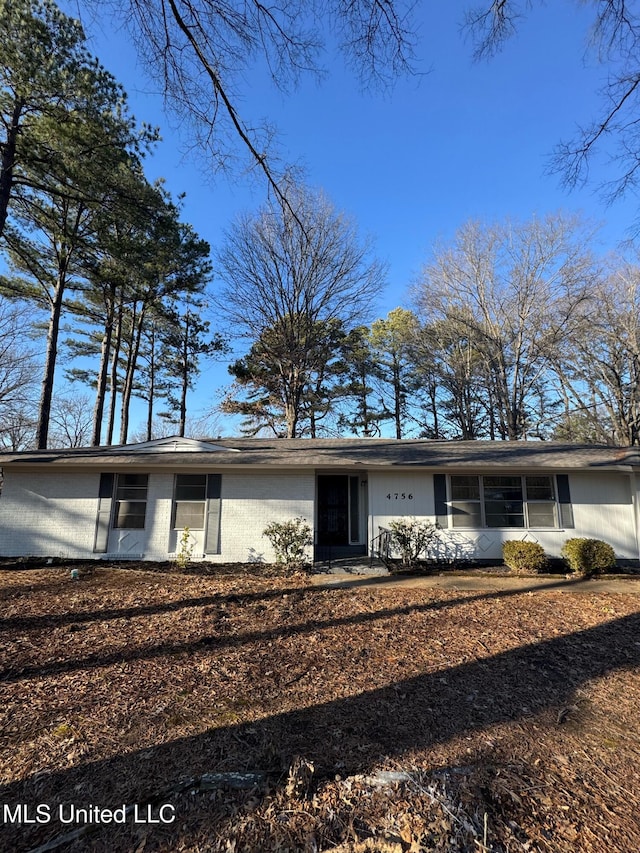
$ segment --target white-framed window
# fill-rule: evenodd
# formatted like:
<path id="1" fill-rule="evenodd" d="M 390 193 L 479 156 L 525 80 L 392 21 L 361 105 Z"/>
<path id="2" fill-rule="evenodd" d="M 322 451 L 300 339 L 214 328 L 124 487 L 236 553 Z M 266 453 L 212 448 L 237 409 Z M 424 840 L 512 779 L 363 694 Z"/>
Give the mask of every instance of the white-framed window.
<path id="1" fill-rule="evenodd" d="M 174 491 L 173 516 L 173 528 L 182 530 L 186 527 L 194 530 L 203 529 L 205 525 L 205 511 L 207 495 L 207 474 L 178 474 L 175 476 Z"/>
<path id="2" fill-rule="evenodd" d="M 525 498 L 526 502 L 525 506 L 527 515 L 528 527 L 558 527 L 557 491 L 555 485 L 555 478 L 551 476 L 536 475 L 525 477 Z"/>
<path id="3" fill-rule="evenodd" d="M 148 483 L 148 474 L 120 473 L 116 478 L 114 515 L 113 520 L 113 527 L 117 529 L 143 529 L 145 525 Z"/>
<path id="4" fill-rule="evenodd" d="M 449 508 L 453 528 L 558 528 L 557 490 L 554 476 L 550 475 L 451 475 Z"/>

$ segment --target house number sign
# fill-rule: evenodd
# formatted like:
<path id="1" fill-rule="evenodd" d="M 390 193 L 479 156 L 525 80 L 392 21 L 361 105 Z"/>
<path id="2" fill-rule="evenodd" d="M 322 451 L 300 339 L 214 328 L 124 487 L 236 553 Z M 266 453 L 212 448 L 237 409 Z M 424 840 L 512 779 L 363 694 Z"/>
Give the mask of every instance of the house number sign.
<path id="1" fill-rule="evenodd" d="M 411 493 L 401 492 L 391 492 L 386 494 L 386 500 L 413 500 L 415 496 Z"/>

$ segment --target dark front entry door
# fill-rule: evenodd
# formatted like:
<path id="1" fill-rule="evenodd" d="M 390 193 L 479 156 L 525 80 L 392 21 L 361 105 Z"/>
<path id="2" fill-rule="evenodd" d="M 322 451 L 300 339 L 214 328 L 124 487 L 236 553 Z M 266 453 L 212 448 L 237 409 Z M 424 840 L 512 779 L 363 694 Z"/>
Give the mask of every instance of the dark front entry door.
<path id="1" fill-rule="evenodd" d="M 320 475 L 318 479 L 318 514 L 317 537 L 318 545 L 349 545 L 349 477 L 344 475 Z"/>

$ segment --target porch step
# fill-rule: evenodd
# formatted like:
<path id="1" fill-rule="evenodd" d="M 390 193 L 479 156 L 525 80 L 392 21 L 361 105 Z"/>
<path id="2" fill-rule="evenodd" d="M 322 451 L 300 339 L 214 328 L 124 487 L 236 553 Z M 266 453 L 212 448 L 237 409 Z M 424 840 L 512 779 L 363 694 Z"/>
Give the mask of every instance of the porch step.
<path id="1" fill-rule="evenodd" d="M 379 576 L 385 576 L 389 574 L 388 570 L 384 563 L 376 557 L 372 559 L 365 555 L 340 559 L 322 560 L 314 562 L 313 568 L 313 572 L 319 574 L 345 574 Z"/>

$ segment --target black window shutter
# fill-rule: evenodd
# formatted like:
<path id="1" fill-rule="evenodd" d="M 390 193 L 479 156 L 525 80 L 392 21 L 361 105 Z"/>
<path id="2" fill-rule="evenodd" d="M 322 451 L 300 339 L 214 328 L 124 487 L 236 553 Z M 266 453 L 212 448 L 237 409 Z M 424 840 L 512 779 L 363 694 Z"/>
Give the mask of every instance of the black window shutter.
<path id="1" fill-rule="evenodd" d="M 436 522 L 438 527 L 443 528 L 448 528 L 448 515 L 446 499 L 447 499 L 446 482 L 446 474 L 433 474 L 434 490 L 434 498 Z"/>
<path id="2" fill-rule="evenodd" d="M 205 554 L 216 554 L 220 553 L 220 529 L 221 507 L 221 474 L 210 474 L 207 476 L 206 507 L 206 524 L 204 550 Z"/>
<path id="3" fill-rule="evenodd" d="M 556 476 L 560 514 L 560 526 L 566 528 L 575 528 L 569 486 L 569 478 L 567 474 L 560 474 Z"/>
<path id="4" fill-rule="evenodd" d="M 112 507 L 112 501 L 115 478 L 114 473 L 101 473 L 100 476 L 96 525 L 93 551 L 96 553 L 106 553 L 108 545 L 108 538 Z"/>

